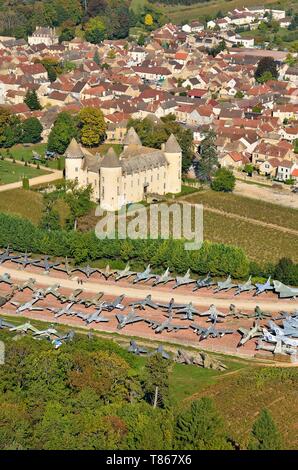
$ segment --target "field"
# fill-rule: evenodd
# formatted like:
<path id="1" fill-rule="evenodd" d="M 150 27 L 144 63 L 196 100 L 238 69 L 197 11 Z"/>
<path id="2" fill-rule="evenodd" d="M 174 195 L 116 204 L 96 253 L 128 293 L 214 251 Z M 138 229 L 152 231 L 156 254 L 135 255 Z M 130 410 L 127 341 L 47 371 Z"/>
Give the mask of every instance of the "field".
<path id="1" fill-rule="evenodd" d="M 0 185 L 3 185 L 16 182 L 21 181 L 24 177 L 31 178 L 47 174 L 47 171 L 42 170 L 35 168 L 27 166 L 20 165 L 20 164 L 7 161 L 0 160 Z"/>
<path id="2" fill-rule="evenodd" d="M 29 190 L 15 189 L 16 190 L 5 191 L 0 193 L 0 212 L 12 214 L 20 216 L 30 220 L 37 225 L 39 223 L 41 218 L 43 205 L 43 198 L 40 193 Z"/>
<path id="3" fill-rule="evenodd" d="M 17 160 L 31 161 L 33 156 L 33 151 L 37 153 L 42 157 L 43 157 L 47 147 L 46 143 L 39 143 L 37 144 L 32 144 L 28 145 L 18 144 L 12 147 L 8 150 L 1 149 L 0 154 L 4 155 L 4 157 L 8 157 L 10 155 Z M 57 169 L 58 160 L 53 160 L 48 162 L 49 168 Z M 62 166 L 62 170 L 64 166 L 64 157 L 60 157 Z"/>

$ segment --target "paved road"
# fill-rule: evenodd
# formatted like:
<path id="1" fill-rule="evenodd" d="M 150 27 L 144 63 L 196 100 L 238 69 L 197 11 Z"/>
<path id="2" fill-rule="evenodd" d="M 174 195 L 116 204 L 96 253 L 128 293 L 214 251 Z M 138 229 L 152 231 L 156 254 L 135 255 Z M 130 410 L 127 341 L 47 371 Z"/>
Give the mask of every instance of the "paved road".
<path id="1" fill-rule="evenodd" d="M 297 209 L 298 209 L 298 194 L 294 194 L 289 190 L 285 188 L 281 190 L 274 189 L 247 183 L 237 180 L 236 185 L 234 190 L 234 194 L 268 202 Z"/>
<path id="2" fill-rule="evenodd" d="M 101 291 L 108 295 L 117 296 L 123 294 L 132 299 L 142 299 L 150 292 L 154 301 L 163 302 L 168 302 L 172 296 L 177 303 L 186 303 L 191 302 L 198 306 L 210 307 L 211 302 L 219 308 L 228 308 L 232 302 L 238 309 L 254 310 L 255 306 L 259 305 L 262 310 L 274 312 L 278 312 L 282 310 L 291 311 L 297 308 L 297 302 L 292 300 L 279 300 L 276 298 L 267 299 L 257 298 L 250 298 L 250 299 L 238 297 L 216 298 L 212 295 L 208 296 L 203 296 L 198 292 L 196 295 L 191 292 L 187 293 L 179 294 L 179 290 L 172 291 L 172 290 L 167 291 L 156 288 L 151 290 L 149 286 L 142 288 L 138 288 L 127 286 L 121 286 L 112 281 L 96 282 L 84 281 L 83 287 L 85 292 L 94 293 Z M 0 276 L 6 272 L 10 274 L 13 279 L 25 281 L 31 277 L 35 278 L 38 284 L 47 286 L 57 284 L 67 289 L 74 289 L 78 288 L 77 280 L 68 279 L 56 277 L 52 274 L 38 274 L 34 272 L 9 268 L 5 266 L 0 266 Z"/>

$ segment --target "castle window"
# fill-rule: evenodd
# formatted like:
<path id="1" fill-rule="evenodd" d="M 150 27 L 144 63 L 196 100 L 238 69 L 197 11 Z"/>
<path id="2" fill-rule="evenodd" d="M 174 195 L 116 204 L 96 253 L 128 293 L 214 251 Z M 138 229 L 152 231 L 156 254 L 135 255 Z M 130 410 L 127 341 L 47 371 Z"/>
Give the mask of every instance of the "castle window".
<path id="1" fill-rule="evenodd" d="M 78 166 L 77 168 L 76 166 L 75 171 L 78 172 L 79 170 Z"/>

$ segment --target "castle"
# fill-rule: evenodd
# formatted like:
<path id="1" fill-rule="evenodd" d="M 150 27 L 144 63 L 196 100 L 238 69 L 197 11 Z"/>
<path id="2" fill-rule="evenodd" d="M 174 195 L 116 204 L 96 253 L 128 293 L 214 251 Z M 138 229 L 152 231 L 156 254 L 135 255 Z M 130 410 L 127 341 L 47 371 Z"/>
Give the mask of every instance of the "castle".
<path id="1" fill-rule="evenodd" d="M 75 139 L 71 141 L 65 153 L 65 180 L 77 180 L 80 186 L 91 184 L 93 190 L 92 199 L 100 204 L 102 209 L 110 211 L 117 211 L 124 205 L 141 201 L 151 194 L 163 195 L 167 193 L 181 193 L 181 173 L 182 151 L 173 133 L 164 145 L 159 149 L 144 147 L 134 128 L 130 128 L 123 142 L 124 148 L 119 158 L 111 146 L 105 156 L 93 154 L 78 144 Z"/>

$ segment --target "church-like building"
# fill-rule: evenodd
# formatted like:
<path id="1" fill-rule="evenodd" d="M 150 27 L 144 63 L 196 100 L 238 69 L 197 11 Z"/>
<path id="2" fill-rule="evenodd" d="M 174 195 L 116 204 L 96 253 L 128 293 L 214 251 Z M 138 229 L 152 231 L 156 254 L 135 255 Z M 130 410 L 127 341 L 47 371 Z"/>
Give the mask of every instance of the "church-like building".
<path id="1" fill-rule="evenodd" d="M 167 193 L 181 193 L 181 175 L 182 151 L 173 133 L 161 149 L 150 148 L 142 146 L 140 139 L 135 130 L 130 128 L 123 142 L 124 148 L 119 157 L 111 146 L 104 156 L 98 154 L 94 155 L 77 143 L 75 139 L 71 141 L 65 153 L 65 179 L 70 180 L 77 180 L 80 186 L 91 184 L 93 191 L 92 199 L 99 203 L 102 209 L 110 211 L 116 211 L 126 204 L 139 202 L 145 199 L 147 195 L 163 195 Z"/>

